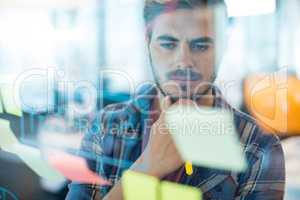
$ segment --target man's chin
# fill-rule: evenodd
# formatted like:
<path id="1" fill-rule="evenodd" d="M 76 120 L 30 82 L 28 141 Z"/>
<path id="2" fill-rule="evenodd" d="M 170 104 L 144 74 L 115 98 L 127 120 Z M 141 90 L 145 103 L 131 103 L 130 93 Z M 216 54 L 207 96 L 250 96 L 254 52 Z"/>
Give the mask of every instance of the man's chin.
<path id="1" fill-rule="evenodd" d="M 197 82 L 193 82 L 193 84 L 187 84 L 187 82 L 168 81 L 162 85 L 161 90 L 163 94 L 170 97 L 174 101 L 176 101 L 180 99 L 188 99 L 196 101 L 200 99 L 208 94 L 211 88 L 211 84 L 205 84 L 201 81 L 196 83 Z"/>
<path id="2" fill-rule="evenodd" d="M 207 97 L 208 94 L 209 96 L 211 89 L 212 88 L 208 86 L 204 88 L 201 88 L 201 90 L 197 90 L 196 92 L 191 93 L 190 91 L 186 90 L 175 90 L 177 91 L 171 90 L 163 90 L 166 96 L 169 96 L 171 98 L 172 102 L 174 101 L 178 101 L 180 99 L 189 99 L 194 101 L 198 101 L 199 100 Z"/>

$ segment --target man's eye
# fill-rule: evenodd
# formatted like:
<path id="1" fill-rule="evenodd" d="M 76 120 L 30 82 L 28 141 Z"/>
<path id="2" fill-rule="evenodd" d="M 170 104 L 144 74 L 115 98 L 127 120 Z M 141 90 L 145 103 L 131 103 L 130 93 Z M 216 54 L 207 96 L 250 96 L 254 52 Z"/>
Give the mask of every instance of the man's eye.
<path id="1" fill-rule="evenodd" d="M 169 49 L 170 50 L 175 48 L 176 46 L 176 44 L 172 43 L 161 43 L 160 46 L 166 49 Z"/>
<path id="2" fill-rule="evenodd" d="M 202 51 L 200 52 L 207 51 L 209 49 L 210 45 L 208 44 L 201 44 L 197 43 L 199 44 L 195 43 L 197 44 L 191 44 L 191 47 L 192 51 Z"/>

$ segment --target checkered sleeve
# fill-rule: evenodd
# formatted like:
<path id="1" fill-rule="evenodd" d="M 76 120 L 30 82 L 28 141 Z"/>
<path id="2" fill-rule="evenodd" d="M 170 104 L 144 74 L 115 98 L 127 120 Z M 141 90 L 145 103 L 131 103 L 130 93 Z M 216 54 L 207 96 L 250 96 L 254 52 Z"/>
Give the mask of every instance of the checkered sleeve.
<path id="1" fill-rule="evenodd" d="M 100 176 L 105 179 L 107 178 L 102 166 L 103 156 L 103 150 L 101 144 L 101 137 L 102 131 L 101 122 L 103 115 L 103 110 L 93 122 L 89 128 L 86 135 L 85 135 L 81 144 L 81 148 L 79 152 L 79 155 L 84 158 L 87 162 L 89 169 L 96 173 Z M 100 200 L 109 189 L 109 186 L 102 186 L 94 184 L 86 184 L 75 182 L 73 181 L 69 186 L 69 191 L 67 195 L 66 200 Z"/>
<path id="2" fill-rule="evenodd" d="M 272 135 L 258 134 L 261 135 L 260 139 L 258 140 L 263 141 L 260 144 L 254 143 L 246 147 L 246 153 L 249 164 L 248 170 L 239 177 L 240 186 L 235 200 L 282 200 L 284 195 L 285 179 L 285 173 L 284 156 L 282 148 L 280 142 L 278 138 Z"/>

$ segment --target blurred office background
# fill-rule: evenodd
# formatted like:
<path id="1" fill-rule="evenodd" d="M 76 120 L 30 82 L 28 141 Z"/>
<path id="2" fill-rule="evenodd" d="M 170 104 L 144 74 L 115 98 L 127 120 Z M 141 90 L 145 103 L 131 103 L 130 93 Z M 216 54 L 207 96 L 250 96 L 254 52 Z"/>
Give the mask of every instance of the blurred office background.
<path id="1" fill-rule="evenodd" d="M 12 130 L 22 143 L 37 147 L 37 139 L 40 128 L 50 116 L 64 116 L 73 121 L 72 125 L 76 130 L 84 132 L 89 119 L 96 111 L 109 104 L 124 101 L 130 98 L 130 86 L 136 86 L 146 80 L 152 80 L 146 53 L 142 15 L 143 0 L 62 0 L 58 1 L 42 0 L 0 0 L 0 80 L 1 88 L 11 88 L 13 81 L 21 77 L 25 78 L 20 89 L 22 116 L 18 117 L 4 112 L 0 114 L 0 118 L 10 121 Z M 256 109 L 247 103 L 248 92 L 247 87 L 251 87 L 260 81 L 260 77 L 268 77 L 275 78 L 282 75 L 286 77 L 285 85 L 287 100 L 278 104 L 289 106 L 289 98 L 293 100 L 292 108 L 278 111 L 282 115 L 286 114 L 287 124 L 295 119 L 300 102 L 299 94 L 300 84 L 289 90 L 289 79 L 295 78 L 297 84 L 300 68 L 299 47 L 300 37 L 300 3 L 296 0 L 246 0 L 242 5 L 240 0 L 227 0 L 228 10 L 230 17 L 227 30 L 228 42 L 218 76 L 217 82 L 228 101 L 235 107 L 249 113 L 264 123 L 268 123 L 259 117 Z M 66 183 L 54 186 L 42 180 L 16 156 L 0 150 L 0 187 L 14 194 L 19 199 L 48 200 L 64 199 L 67 190 Z M 297 124 L 290 133 L 289 124 L 284 127 L 271 127 L 273 132 L 279 134 L 283 142 L 290 140 L 285 149 L 288 155 L 300 148 L 297 136 Z M 86 113 L 70 113 L 67 107 L 74 104 L 92 106 Z M 300 194 L 300 184 L 292 181 L 292 185 L 288 189 L 290 195 L 286 199 L 295 199 L 294 194 Z M 271 104 L 265 98 L 257 97 L 256 102 L 260 112 L 269 111 L 265 104 Z M 268 95 L 275 96 L 276 103 L 277 82 L 271 81 L 266 84 L 273 87 L 271 92 L 267 91 Z M 96 94 L 89 93 L 90 86 L 96 89 Z M 300 170 L 292 176 L 300 178 Z M 296 168 L 300 169 L 300 165 L 291 166 L 292 171 Z M 299 163 L 300 155 L 293 156 Z M 286 112 L 293 112 L 288 118 Z M 3 100 L 5 92 L 1 92 Z M 49 77 L 54 79 L 49 83 Z M 275 123 L 269 122 L 270 127 Z M 102 73 L 109 69 L 108 73 Z"/>

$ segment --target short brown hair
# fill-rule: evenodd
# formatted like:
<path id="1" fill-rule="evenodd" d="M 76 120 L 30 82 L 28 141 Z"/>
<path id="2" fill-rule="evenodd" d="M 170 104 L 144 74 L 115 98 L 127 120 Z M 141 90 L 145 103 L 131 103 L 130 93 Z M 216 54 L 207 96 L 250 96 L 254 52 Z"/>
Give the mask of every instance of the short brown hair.
<path id="1" fill-rule="evenodd" d="M 149 39 L 148 43 L 151 41 L 152 33 L 152 26 L 155 18 L 160 15 L 167 12 L 171 12 L 180 9 L 185 9 L 206 8 L 210 8 L 215 9 L 216 7 L 216 12 L 214 13 L 216 21 L 215 26 L 215 31 L 218 36 L 219 37 L 215 37 L 216 43 L 215 41 L 216 47 L 216 60 L 218 64 L 220 62 L 224 51 L 227 36 L 226 32 L 226 28 L 228 24 L 228 18 L 225 1 L 223 0 L 145 0 L 144 13 L 144 19 L 146 27 L 146 35 Z M 219 64 L 216 65 L 219 66 Z"/>
<path id="2" fill-rule="evenodd" d="M 144 20 L 146 24 L 147 25 L 152 22 L 155 18 L 156 17 L 163 13 L 171 11 L 178 9 L 192 9 L 198 7 L 206 7 L 215 5 L 220 4 L 225 4 L 223 0 L 145 0 L 144 13 Z"/>
<path id="3" fill-rule="evenodd" d="M 160 15 L 164 13 L 173 11 L 179 9 L 190 9 L 202 7 L 205 8 L 212 6 L 219 5 L 223 5 L 225 8 L 225 4 L 224 0 L 145 0 L 144 11 L 143 10 L 144 16 L 144 21 L 146 26 L 146 30 L 148 37 L 151 37 L 152 30 L 151 25 L 155 18 Z"/>

